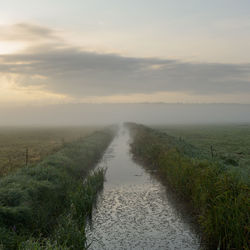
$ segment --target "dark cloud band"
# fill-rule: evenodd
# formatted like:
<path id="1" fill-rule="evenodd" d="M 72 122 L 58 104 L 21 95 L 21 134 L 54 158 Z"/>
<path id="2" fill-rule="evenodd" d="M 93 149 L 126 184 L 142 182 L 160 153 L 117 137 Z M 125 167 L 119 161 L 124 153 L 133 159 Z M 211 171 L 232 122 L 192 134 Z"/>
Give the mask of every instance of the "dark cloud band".
<path id="1" fill-rule="evenodd" d="M 237 93 L 250 93 L 250 64 L 232 64 L 186 63 L 176 60 L 169 60 L 154 58 L 139 58 L 125 57 L 114 54 L 101 54 L 84 51 L 80 48 L 68 46 L 62 41 L 56 37 L 52 30 L 38 26 L 21 24 L 21 29 L 24 34 L 30 34 L 30 37 L 35 36 L 47 37 L 53 41 L 34 46 L 28 50 L 18 54 L 6 55 L 0 56 L 0 73 L 14 73 L 23 75 L 19 83 L 26 86 L 31 85 L 39 85 L 43 86 L 47 89 L 57 93 L 62 93 L 77 97 L 83 97 L 92 95 L 99 96 L 121 94 L 143 93 L 145 94 L 164 91 L 178 91 L 196 94 L 203 94 L 228 93 L 232 94 Z M 39 78 L 34 78 L 34 76 L 42 76 Z"/>

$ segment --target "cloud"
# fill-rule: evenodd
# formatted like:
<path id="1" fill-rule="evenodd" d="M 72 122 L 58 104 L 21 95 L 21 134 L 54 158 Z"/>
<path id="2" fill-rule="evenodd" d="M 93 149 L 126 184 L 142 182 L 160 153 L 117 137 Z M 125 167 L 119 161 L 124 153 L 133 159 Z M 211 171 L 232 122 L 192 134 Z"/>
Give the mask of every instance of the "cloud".
<path id="1" fill-rule="evenodd" d="M 125 57 L 118 54 L 108 54 L 91 52 L 85 51 L 81 48 L 69 45 L 57 36 L 57 32 L 48 28 L 31 24 L 23 24 L 12 25 L 12 30 L 2 39 L 11 40 L 25 40 L 33 41 L 33 45 L 24 51 L 14 54 L 0 55 L 0 74 L 16 74 L 20 76 L 18 84 L 22 86 L 38 86 L 55 93 L 66 94 L 73 97 L 102 96 L 134 94 L 138 93 L 143 94 L 149 94 L 159 92 L 182 92 L 201 95 L 250 93 L 250 64 L 230 64 L 208 63 L 189 63 L 170 59 Z"/>
<path id="2" fill-rule="evenodd" d="M 48 40 L 61 40 L 56 33 L 56 31 L 46 27 L 34 24 L 28 23 L 20 23 L 12 25 L 5 26 L 7 25 L 0 25 L 0 40 L 4 41 L 34 41 L 47 39 Z"/>

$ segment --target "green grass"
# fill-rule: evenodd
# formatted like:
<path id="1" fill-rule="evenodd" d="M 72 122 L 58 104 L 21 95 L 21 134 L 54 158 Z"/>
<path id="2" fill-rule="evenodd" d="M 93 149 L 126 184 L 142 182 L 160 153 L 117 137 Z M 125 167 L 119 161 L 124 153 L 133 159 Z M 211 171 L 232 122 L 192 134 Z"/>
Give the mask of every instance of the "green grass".
<path id="1" fill-rule="evenodd" d="M 129 124 L 130 128 L 134 136 L 134 140 L 131 146 L 131 149 L 134 155 L 147 166 L 156 169 L 163 179 L 174 189 L 177 194 L 190 202 L 197 215 L 199 223 L 203 231 L 203 234 L 208 244 L 211 249 L 249 249 L 249 214 L 250 200 L 249 196 L 250 188 L 248 183 L 242 180 L 240 173 L 236 171 L 232 172 L 220 161 L 206 159 L 202 161 L 201 157 L 196 157 L 199 152 L 197 148 L 176 137 L 170 136 L 165 133 L 139 125 L 133 124 Z"/>
<path id="2" fill-rule="evenodd" d="M 32 164 L 40 161 L 50 154 L 54 153 L 63 147 L 64 144 L 86 136 L 90 134 L 98 129 L 98 127 L 30 127 L 0 127 L 0 177 L 15 171 L 19 168 L 25 166 L 26 162 L 26 149 L 28 149 L 28 163 Z"/>
<path id="3" fill-rule="evenodd" d="M 86 180 L 84 184 L 78 183 L 73 187 L 69 197 L 70 201 L 70 206 L 68 210 L 58 218 L 57 225 L 54 230 L 48 238 L 31 238 L 23 242 L 19 246 L 19 250 L 26 250 L 35 249 L 39 250 L 46 249 L 87 249 L 85 229 L 86 220 L 91 216 L 93 204 L 95 203 L 98 191 L 103 187 L 105 171 L 105 169 L 100 169 L 93 172 Z"/>
<path id="4" fill-rule="evenodd" d="M 0 179 L 0 244 L 2 244 L 4 249 L 16 249 L 20 242 L 27 240 L 31 235 L 35 238 L 45 238 L 49 236 L 57 223 L 58 218 L 70 207 L 74 198 L 74 193 L 80 192 L 75 187 L 81 185 L 84 177 L 86 177 L 89 171 L 97 162 L 112 139 L 115 131 L 107 129 L 92 134 L 72 143 L 67 143 L 57 152 L 47 157 L 41 162 L 36 165 L 22 168 L 14 173 Z M 83 192 L 92 192 L 87 189 Z M 95 183 L 93 181 L 93 188 Z"/>
<path id="5" fill-rule="evenodd" d="M 173 136 L 177 137 L 180 139 L 185 140 L 189 144 L 191 144 L 200 149 L 204 159 L 205 158 L 211 159 L 211 145 L 213 150 L 214 160 L 220 161 L 224 164 L 229 166 L 232 170 L 236 170 L 241 172 L 246 181 L 249 181 L 250 169 L 250 124 L 230 124 L 228 125 L 190 125 L 162 126 L 154 127 L 154 128 Z"/>

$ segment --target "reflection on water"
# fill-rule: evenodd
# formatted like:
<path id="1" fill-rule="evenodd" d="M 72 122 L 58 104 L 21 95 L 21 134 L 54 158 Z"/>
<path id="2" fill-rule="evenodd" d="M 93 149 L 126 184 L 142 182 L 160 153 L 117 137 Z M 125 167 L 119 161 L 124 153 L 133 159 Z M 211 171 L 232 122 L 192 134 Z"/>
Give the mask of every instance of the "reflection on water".
<path id="1" fill-rule="evenodd" d="M 199 239 L 191 230 L 188 224 L 180 218 L 168 199 L 165 189 L 158 181 L 153 178 L 139 165 L 133 161 L 129 152 L 129 142 L 130 138 L 127 130 L 123 127 L 106 152 L 99 166 L 107 166 L 106 181 L 104 185 L 104 189 L 98 199 L 96 208 L 93 212 L 92 223 L 87 225 L 87 233 L 88 243 L 92 243 L 90 248 L 95 250 L 100 249 L 139 249 L 199 249 Z"/>

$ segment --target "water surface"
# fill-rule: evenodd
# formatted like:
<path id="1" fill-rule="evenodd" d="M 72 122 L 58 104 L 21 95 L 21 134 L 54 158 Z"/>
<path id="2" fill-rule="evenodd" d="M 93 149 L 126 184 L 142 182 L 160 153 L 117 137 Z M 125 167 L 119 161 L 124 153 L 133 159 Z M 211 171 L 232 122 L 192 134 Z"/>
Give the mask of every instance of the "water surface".
<path id="1" fill-rule="evenodd" d="M 98 198 L 97 205 L 93 212 L 92 223 L 87 225 L 87 235 L 88 243 L 91 243 L 90 249 L 96 250 L 101 249 L 106 249 L 110 250 L 115 249 L 152 249 L 188 249 L 192 250 L 199 249 L 199 239 L 188 223 L 183 220 L 172 204 L 164 187 L 154 178 L 139 165 L 133 161 L 129 151 L 130 136 L 126 128 L 121 128 L 118 134 L 105 153 L 99 165 L 107 167 L 106 180 L 103 191 Z"/>

